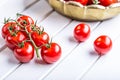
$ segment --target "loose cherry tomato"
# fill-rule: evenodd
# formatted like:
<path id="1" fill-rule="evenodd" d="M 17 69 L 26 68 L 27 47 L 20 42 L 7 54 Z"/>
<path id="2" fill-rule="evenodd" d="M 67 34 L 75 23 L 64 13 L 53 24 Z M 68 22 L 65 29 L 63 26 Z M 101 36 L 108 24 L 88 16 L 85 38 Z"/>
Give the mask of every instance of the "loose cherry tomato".
<path id="1" fill-rule="evenodd" d="M 117 3 L 119 1 L 117 0 L 99 0 L 100 4 L 104 6 L 108 6 L 114 3 Z"/>
<path id="2" fill-rule="evenodd" d="M 72 0 L 80 3 L 83 5 L 86 5 L 88 2 L 88 0 Z"/>
<path id="3" fill-rule="evenodd" d="M 80 23 L 82 24 L 78 24 L 74 29 L 74 38 L 79 41 L 81 42 L 86 40 L 86 38 L 87 40 L 90 35 L 90 33 L 91 29 L 90 31 L 90 26 L 84 23 Z"/>
<path id="4" fill-rule="evenodd" d="M 2 37 L 5 38 L 9 33 L 10 35 L 10 31 L 8 30 L 15 31 L 17 30 L 18 32 L 20 29 L 20 27 L 14 22 L 8 22 L 6 23 L 5 24 L 2 28 Z"/>
<path id="5" fill-rule="evenodd" d="M 37 32 L 35 31 L 31 33 L 31 36 L 37 47 L 39 47 L 44 44 L 47 44 L 49 41 L 49 35 L 45 32 Z"/>
<path id="6" fill-rule="evenodd" d="M 43 61 L 45 61 L 47 63 L 53 63 L 57 61 L 57 59 L 58 61 L 61 55 L 61 51 L 62 53 L 61 48 L 57 43 L 51 43 L 47 46 L 43 46 L 41 49 L 41 54 Z"/>
<path id="7" fill-rule="evenodd" d="M 14 54 L 17 60 L 19 60 L 21 62 L 28 62 L 32 60 L 34 56 L 34 48 L 32 44 L 27 42 L 23 42 L 25 43 L 20 47 L 17 46 L 14 50 Z"/>
<path id="8" fill-rule="evenodd" d="M 11 50 L 15 50 L 14 49 L 18 43 L 20 43 L 26 39 L 25 35 L 21 32 L 17 32 L 19 33 L 8 34 L 5 39 L 6 41 L 6 43 L 7 47 L 11 49 Z"/>
<path id="9" fill-rule="evenodd" d="M 111 38 L 105 35 L 101 35 L 103 36 L 99 36 L 94 42 L 94 47 L 95 49 L 98 53 L 100 55 L 106 54 L 107 52 L 111 50 L 112 46 L 112 42 Z"/>
<path id="10" fill-rule="evenodd" d="M 29 16 L 25 15 L 20 16 L 17 20 L 21 25 L 25 26 L 29 25 L 34 24 L 34 23 L 33 19 Z"/>

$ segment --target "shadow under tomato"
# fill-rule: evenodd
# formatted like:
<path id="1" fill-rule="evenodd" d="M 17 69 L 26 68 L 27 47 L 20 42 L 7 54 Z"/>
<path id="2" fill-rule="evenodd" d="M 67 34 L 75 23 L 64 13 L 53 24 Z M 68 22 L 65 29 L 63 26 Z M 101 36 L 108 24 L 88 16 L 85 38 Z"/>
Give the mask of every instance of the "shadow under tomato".
<path id="1" fill-rule="evenodd" d="M 88 52 L 90 53 L 90 55 L 94 56 L 98 56 L 97 52 L 93 50 L 92 50 Z"/>
<path id="2" fill-rule="evenodd" d="M 11 56 L 8 58 L 8 62 L 12 64 L 16 64 L 20 63 L 13 55 L 13 59 Z"/>
<path id="3" fill-rule="evenodd" d="M 70 38 L 69 36 L 69 41 L 71 42 L 78 43 L 77 39 L 76 41 L 75 39 L 72 35 Z"/>
<path id="4" fill-rule="evenodd" d="M 45 63 L 42 59 L 34 59 L 35 64 L 38 64 L 47 65 L 49 64 Z"/>

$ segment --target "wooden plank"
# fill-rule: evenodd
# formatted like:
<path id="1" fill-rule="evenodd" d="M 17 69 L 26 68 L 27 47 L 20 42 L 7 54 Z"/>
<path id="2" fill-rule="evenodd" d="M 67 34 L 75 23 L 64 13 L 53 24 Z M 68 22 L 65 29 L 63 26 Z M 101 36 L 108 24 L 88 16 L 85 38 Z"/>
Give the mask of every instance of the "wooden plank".
<path id="1" fill-rule="evenodd" d="M 37 21 L 39 24 L 41 20 L 42 21 L 48 14 L 50 14 L 53 9 L 52 9 L 46 0 L 41 0 L 34 5 L 28 9 L 21 13 L 24 14 L 31 16 L 35 21 Z"/>
<path id="2" fill-rule="evenodd" d="M 119 64 L 120 58 L 120 48 L 119 50 L 120 44 L 120 36 L 118 40 L 117 38 L 114 43 L 112 51 L 106 55 L 101 57 L 97 63 L 92 67 L 88 73 L 86 73 L 86 75 L 81 79 L 84 80 L 120 80 L 120 62 Z"/>
<path id="3" fill-rule="evenodd" d="M 4 78 L 15 69 L 18 67 L 19 63 L 15 58 L 12 51 L 7 48 L 1 52 L 0 53 L 0 80 Z"/>
<path id="4" fill-rule="evenodd" d="M 9 0 L 0 0 L 0 5 L 1 3 L 0 7 L 2 7 L 2 5 L 3 5 Z"/>
<path id="5" fill-rule="evenodd" d="M 6 17 L 6 18 L 15 16 L 16 13 L 18 12 L 18 13 L 24 10 L 24 9 L 35 1 L 37 0 L 8 0 L 5 4 L 0 7 L 0 12 L 1 10 L 0 14 L 1 16 L 0 17 L 0 21 L 3 21 L 4 18 Z"/>
<path id="6" fill-rule="evenodd" d="M 63 61 L 52 71 L 47 75 L 49 76 L 45 76 L 44 79 L 45 80 L 70 80 L 81 79 L 81 78 L 91 67 L 99 58 L 99 57 L 96 53 L 93 48 L 93 42 L 98 36 L 103 34 L 106 35 L 110 36 L 111 37 L 113 41 L 117 38 L 120 33 L 119 29 L 120 23 L 119 24 L 120 16 L 118 16 L 115 18 L 110 20 L 104 21 L 101 25 L 100 24 L 98 28 L 93 31 L 90 37 L 85 43 L 81 43 L 67 58 Z M 89 78 L 85 79 L 88 80 L 89 80 Z M 100 78 L 95 78 L 98 79 Z M 90 80 L 92 80 L 91 78 Z M 92 74 L 92 71 L 91 72 Z"/>
<path id="7" fill-rule="evenodd" d="M 16 69 L 18 68 L 16 67 L 18 67 L 22 64 L 19 64 L 19 63 L 12 54 L 12 52 L 8 49 L 4 49 L 6 50 L 0 51 L 0 59 L 1 57 L 0 61 L 0 65 L 3 65 L 1 66 L 0 67 L 0 73 L 1 71 L 0 76 L 0 80 L 5 78 L 6 77 Z M 42 13 L 40 12 L 36 14 L 39 14 L 40 17 L 42 15 L 42 17 L 45 17 L 48 12 L 52 10 L 49 6 L 49 8 L 48 7 L 47 5 L 49 4 L 45 2 L 47 1 L 43 0 L 40 0 L 42 1 L 38 2 L 39 4 L 40 5 L 36 4 L 35 5 L 30 7 L 29 10 L 38 8 L 37 7 L 44 3 L 44 7 L 46 4 L 47 8 L 46 6 L 47 9 L 48 11 L 43 12 L 45 11 L 41 12 L 43 13 L 45 14 L 40 14 Z M 33 13 L 34 17 L 39 16 L 37 15 L 35 15 L 33 11 Z M 14 64 L 11 62 L 15 61 Z M 38 10 L 42 11 L 41 10 L 41 9 Z M 2 39 L 1 36 L 0 39 Z M 10 62 L 9 60 L 10 57 Z M 49 9 L 50 9 L 49 11 L 48 9 Z M 31 14 L 32 16 L 32 13 Z M 9 55 L 11 56 L 8 56 Z"/>
<path id="8" fill-rule="evenodd" d="M 68 25 L 71 21 L 72 20 L 61 15 L 56 12 L 53 12 L 52 14 L 48 16 L 45 20 L 40 23 L 40 25 L 44 27 L 46 32 L 51 36 L 49 37 L 53 37 L 54 36 L 65 27 L 67 26 L 65 25 Z"/>

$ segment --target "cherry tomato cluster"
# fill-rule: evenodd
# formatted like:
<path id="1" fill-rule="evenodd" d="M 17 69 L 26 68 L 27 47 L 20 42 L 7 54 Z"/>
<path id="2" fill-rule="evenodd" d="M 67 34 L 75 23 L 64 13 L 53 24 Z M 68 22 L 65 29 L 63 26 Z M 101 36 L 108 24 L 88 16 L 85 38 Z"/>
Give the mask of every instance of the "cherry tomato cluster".
<path id="1" fill-rule="evenodd" d="M 112 46 L 112 41 L 110 37 L 106 35 L 102 35 L 97 38 L 96 39 L 93 44 L 94 44 L 94 48 L 96 52 L 100 55 L 104 55 L 105 54 L 109 51 L 111 50 Z M 74 29 L 73 33 L 74 37 L 77 41 L 81 42 L 85 41 L 89 38 L 91 30 L 90 31 L 90 26 L 89 25 L 84 23 L 81 23 L 77 25 Z"/>
<path id="2" fill-rule="evenodd" d="M 17 19 L 13 20 L 14 19 L 5 19 L 4 24 L 2 28 L 2 36 L 5 40 L 6 44 L 6 46 L 12 50 L 17 60 L 20 60 L 18 61 L 25 63 L 23 62 L 28 62 L 32 60 L 34 56 L 35 52 L 37 56 L 39 59 L 41 54 L 41 56 L 43 61 L 45 61 L 47 63 L 53 63 L 57 61 L 60 57 L 62 52 L 60 45 L 54 42 L 50 41 L 50 38 L 47 32 L 45 32 L 43 26 L 42 28 L 37 26 L 33 19 L 30 16 L 19 14 L 17 15 Z"/>
<path id="3" fill-rule="evenodd" d="M 105 6 L 108 6 L 114 3 L 117 3 L 119 1 L 117 0 L 64 0 L 67 1 L 74 1 L 79 3 L 85 6 L 85 5 L 98 4 Z"/>

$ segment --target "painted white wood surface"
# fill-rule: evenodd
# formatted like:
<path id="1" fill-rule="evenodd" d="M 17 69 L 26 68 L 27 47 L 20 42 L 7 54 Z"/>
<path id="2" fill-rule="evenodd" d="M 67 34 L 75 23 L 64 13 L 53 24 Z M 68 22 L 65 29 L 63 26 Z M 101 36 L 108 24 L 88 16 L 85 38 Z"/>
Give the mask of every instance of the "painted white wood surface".
<path id="1" fill-rule="evenodd" d="M 120 61 L 119 63 L 120 59 L 120 48 L 119 50 L 120 46 L 120 36 L 119 39 L 115 40 L 113 47 L 113 48 L 110 53 L 105 56 L 102 56 L 99 60 L 93 67 L 94 68 L 91 68 L 89 72 L 81 79 L 84 80 L 120 80 Z"/>
<path id="2" fill-rule="evenodd" d="M 1 34 L 0 37 L 0 48 L 2 48 L 5 44 L 5 42 Z M 3 24 L 1 22 L 0 25 L 0 32 L 1 32 Z"/>
<path id="3" fill-rule="evenodd" d="M 120 35 L 119 27 L 120 23 L 119 24 L 120 16 L 117 16 L 116 18 L 106 21 L 102 22 L 93 32 L 92 30 L 92 33 L 90 37 L 85 43 L 81 43 L 64 61 L 59 64 L 59 66 L 57 66 L 51 73 L 50 72 L 48 76 L 43 79 L 45 80 L 49 80 L 47 79 L 52 80 L 73 80 L 82 78 L 85 74 L 91 67 L 99 58 L 99 57 L 96 53 L 93 48 L 93 41 L 100 35 L 106 35 L 110 36 L 113 41 L 114 44 L 114 40 Z M 89 78 L 85 79 L 88 80 L 89 80 Z M 118 52 L 120 52 L 119 49 Z M 90 80 L 92 80 L 91 78 Z M 97 77 L 96 78 L 97 80 Z"/>
<path id="4" fill-rule="evenodd" d="M 20 12 L 24 10 L 25 8 L 26 10 L 26 7 L 33 3 L 33 2 L 37 0 L 7 0 L 6 3 L 2 4 L 2 6 L 0 6 L 0 13 L 1 17 L 0 15 L 0 21 L 4 21 L 3 20 L 6 16 L 7 18 L 15 16 L 15 14 Z"/>
<path id="5" fill-rule="evenodd" d="M 91 27 L 92 32 L 90 38 L 86 41 L 82 43 L 79 44 L 73 37 L 73 30 L 75 26 L 79 23 L 81 23 L 81 21 L 74 21 L 61 15 L 54 11 L 53 10 L 47 2 L 47 0 L 19 0 L 6 0 L 1 3 L 0 7 L 0 11 L 2 11 L 0 14 L 0 22 L 2 22 L 4 17 L 14 17 L 17 12 L 19 12 L 30 16 L 35 20 L 37 20 L 37 24 L 42 26 L 44 27 L 46 32 L 53 38 L 53 41 L 59 43 L 62 48 L 62 55 L 59 61 L 53 64 L 47 64 L 42 61 L 43 60 L 37 61 L 36 57 L 30 62 L 26 64 L 22 64 L 17 61 L 11 51 L 7 48 L 3 49 L 4 50 L 1 49 L 5 43 L 0 34 L 0 80 L 44 80 L 67 80 L 65 79 L 73 80 L 77 79 L 78 80 L 82 79 L 85 80 L 98 80 L 105 79 L 107 78 L 112 80 L 112 78 L 120 79 L 117 70 L 119 70 L 120 64 L 114 63 L 110 64 L 112 61 L 116 62 L 120 58 L 116 57 L 120 53 L 119 48 L 115 48 L 120 44 L 119 42 L 119 38 L 116 42 L 116 40 L 120 34 L 119 28 L 120 24 L 119 22 L 120 20 L 120 16 L 118 16 L 110 20 L 105 21 L 101 22 L 86 22 L 84 23 L 88 23 Z M 113 50 L 108 53 L 110 55 L 102 56 L 104 57 L 99 57 L 96 53 L 93 48 L 93 42 L 95 38 L 103 34 L 105 34 L 110 36 L 112 40 L 116 43 L 116 46 L 113 46 Z M 108 66 L 109 67 L 107 70 L 106 73 L 110 73 L 110 69 L 114 69 L 113 73 L 117 75 L 111 76 L 113 74 L 108 75 L 112 77 L 110 78 L 104 76 L 106 75 L 98 75 L 100 74 L 105 74 L 103 71 L 105 66 L 105 70 Z M 116 60 L 111 60 L 112 56 L 113 55 L 115 59 Z M 96 74 L 96 71 L 98 71 L 101 73 Z M 102 68 L 101 67 L 101 63 L 104 64 Z M 94 77 L 95 73 L 97 77 Z M 112 54 L 116 53 L 116 55 L 114 55 Z M 8 9 L 7 11 L 6 13 L 6 9 Z M 1 27 L 2 23 L 0 23 Z M 116 66 L 111 65 L 113 64 Z M 101 71 L 99 69 L 100 67 Z M 9 3 L 10 5 L 7 4 Z M 5 8 L 2 7 L 4 6 Z M 117 65 L 116 69 L 115 68 Z M 104 77 L 102 78 L 99 77 Z"/>
<path id="6" fill-rule="evenodd" d="M 18 61 L 17 61 L 13 55 L 13 52 L 7 48 L 5 49 L 1 52 L 0 53 L 0 80 L 1 80 L 3 79 L 7 76 L 20 65 Z"/>

